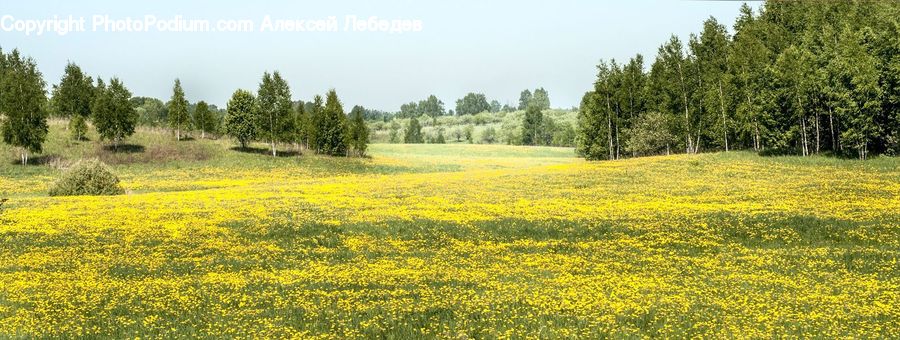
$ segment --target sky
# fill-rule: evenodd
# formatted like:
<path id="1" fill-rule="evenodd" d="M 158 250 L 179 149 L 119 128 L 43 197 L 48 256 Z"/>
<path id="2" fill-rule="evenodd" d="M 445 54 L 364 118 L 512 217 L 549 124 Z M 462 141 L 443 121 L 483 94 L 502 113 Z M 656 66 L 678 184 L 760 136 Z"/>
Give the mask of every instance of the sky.
<path id="1" fill-rule="evenodd" d="M 578 105 L 583 94 L 591 89 L 600 59 L 625 61 L 638 52 L 644 55 L 648 67 L 660 45 L 674 34 L 686 39 L 691 32 L 699 32 L 702 22 L 712 15 L 731 29 L 742 1 L 635 0 L 625 1 L 560 0 L 556 1 L 414 1 L 400 0 L 378 1 L 149 1 L 141 2 L 93 0 L 81 1 L 0 0 L 0 46 L 6 51 L 16 48 L 36 61 L 49 86 L 58 83 L 68 60 L 77 64 L 89 75 L 121 79 L 134 95 L 169 100 L 174 80 L 179 77 L 190 102 L 202 100 L 223 107 L 234 91 L 240 88 L 255 91 L 264 72 L 277 70 L 289 82 L 294 100 L 307 100 L 334 87 L 348 112 L 352 105 L 395 112 L 401 104 L 422 99 L 433 93 L 451 110 L 456 100 L 469 92 L 482 92 L 490 99 L 515 105 L 522 90 L 543 87 L 549 91 L 552 106 L 566 108 Z M 114 31 L 114 24 L 128 19 L 145 24 L 149 15 L 159 22 L 179 17 L 184 20 L 206 20 L 211 30 L 202 32 L 167 32 L 154 25 L 140 31 Z M 76 31 L 61 35 L 55 31 L 26 35 L 27 24 L 55 18 L 85 19 L 83 32 Z M 347 16 L 401 23 L 404 32 L 353 30 Z M 274 26 L 281 21 L 303 21 L 304 25 L 334 18 L 330 31 L 291 31 L 283 26 L 262 31 L 266 16 Z M 218 26 L 239 21 L 252 23 L 252 30 L 242 32 L 218 30 Z"/>

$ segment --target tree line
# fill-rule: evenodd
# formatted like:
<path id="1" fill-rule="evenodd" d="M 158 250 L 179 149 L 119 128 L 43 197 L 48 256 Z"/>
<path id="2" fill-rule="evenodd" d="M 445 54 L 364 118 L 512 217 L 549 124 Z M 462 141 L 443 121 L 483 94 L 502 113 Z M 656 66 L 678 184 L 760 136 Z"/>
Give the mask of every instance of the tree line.
<path id="1" fill-rule="evenodd" d="M 103 140 L 110 141 L 114 147 L 133 134 L 138 124 L 164 125 L 171 129 L 176 140 L 181 140 L 190 132 L 199 131 L 204 139 L 207 133 L 224 133 L 234 138 L 246 149 L 252 141 L 261 141 L 269 145 L 273 156 L 277 156 L 277 145 L 289 144 L 333 156 L 364 156 L 370 137 L 362 108 L 356 106 L 349 117 L 344 113 L 342 105 L 333 89 L 328 92 L 324 101 L 318 94 L 309 105 L 292 101 L 289 86 L 278 72 L 264 73 L 256 95 L 244 90 L 235 91 L 225 112 L 203 101 L 192 104 L 187 101 L 180 80 L 175 80 L 171 99 L 165 104 L 154 98 L 134 97 L 121 80 L 114 77 L 106 81 L 99 77 L 95 80 L 86 74 L 74 63 L 67 63 L 60 83 L 52 87 L 50 99 L 45 91 L 46 83 L 32 58 L 22 56 L 17 49 L 7 54 L 0 48 L 0 132 L 4 142 L 18 149 L 22 165 L 27 164 L 29 153 L 40 153 L 49 129 L 48 118 L 51 114 L 70 120 L 67 127 L 74 139 L 85 140 L 89 121 Z"/>
<path id="2" fill-rule="evenodd" d="M 579 112 L 578 153 L 589 159 L 609 159 L 675 152 L 696 153 L 706 150 L 750 149 L 765 154 L 827 154 L 865 158 L 872 154 L 897 154 L 900 150 L 900 58 L 900 3 L 888 1 L 767 1 L 756 12 L 744 3 L 731 33 L 713 17 L 705 21 L 699 34 L 691 34 L 686 44 L 675 35 L 659 48 L 655 59 L 647 71 L 642 55 L 637 55 L 624 64 L 613 60 L 600 62 L 593 90 L 584 95 Z"/>
<path id="3" fill-rule="evenodd" d="M 244 149 L 254 140 L 264 141 L 269 145 L 273 156 L 277 155 L 277 144 L 293 144 L 321 154 L 336 156 L 364 156 L 369 140 L 369 131 L 365 123 L 364 108 L 357 106 L 347 116 L 334 88 L 329 90 L 324 97 L 316 95 L 310 103 L 292 102 L 289 85 L 278 71 L 271 73 L 265 72 L 255 97 L 250 91 L 240 89 L 235 91 L 227 105 L 224 124 L 226 133 L 234 137 Z"/>
<path id="4" fill-rule="evenodd" d="M 488 103 L 485 95 L 472 92 L 457 101 L 457 111 L 452 110 L 448 113 L 459 118 L 475 117 L 466 125 L 447 132 L 436 118 L 445 114 L 443 103 L 433 95 L 417 103 L 413 102 L 401 105 L 400 111 L 393 118 L 406 120 L 405 127 L 393 119 L 385 118 L 385 123 L 390 120 L 390 143 L 427 143 L 442 144 L 450 140 L 493 144 L 502 140 L 511 145 L 573 146 L 574 142 L 575 128 L 567 122 L 559 122 L 543 113 L 551 107 L 548 91 L 542 87 L 534 90 L 526 89 L 521 92 L 518 107 L 502 106 L 495 100 Z M 491 125 L 480 130 L 480 138 L 476 138 L 475 125 L 485 125 L 496 120 L 502 123 L 497 129 Z M 516 120 L 516 124 L 508 124 L 507 114 L 514 116 L 523 115 Z M 426 124 L 437 127 L 429 134 L 424 133 L 423 129 Z M 384 126 L 375 122 L 375 127 Z"/>

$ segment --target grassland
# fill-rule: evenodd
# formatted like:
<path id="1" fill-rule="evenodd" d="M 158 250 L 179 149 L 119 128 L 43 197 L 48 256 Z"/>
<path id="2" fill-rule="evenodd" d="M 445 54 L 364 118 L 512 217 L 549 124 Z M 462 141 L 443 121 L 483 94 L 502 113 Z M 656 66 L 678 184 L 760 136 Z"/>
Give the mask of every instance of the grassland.
<path id="1" fill-rule="evenodd" d="M 763 157 L 741 152 L 644 158 L 610 162 L 585 162 L 574 157 L 571 149 L 475 145 L 372 145 L 369 159 L 339 159 L 309 155 L 273 158 L 259 153 L 232 150 L 229 141 L 172 141 L 163 133 L 145 130 L 134 137 L 129 152 L 112 152 L 93 142 L 66 143 L 60 125 L 54 125 L 42 165 L 16 166 L 13 151 L 0 148 L 7 161 L 0 165 L 0 193 L 9 200 L 0 214 L 0 337 L 83 337 L 522 338 L 687 337 L 746 338 L 796 337 L 893 338 L 900 336 L 900 164 L 897 159 L 884 158 L 863 162 L 814 157 Z M 82 155 L 108 159 L 130 193 L 115 197 L 46 197 L 46 190 L 63 165 Z"/>

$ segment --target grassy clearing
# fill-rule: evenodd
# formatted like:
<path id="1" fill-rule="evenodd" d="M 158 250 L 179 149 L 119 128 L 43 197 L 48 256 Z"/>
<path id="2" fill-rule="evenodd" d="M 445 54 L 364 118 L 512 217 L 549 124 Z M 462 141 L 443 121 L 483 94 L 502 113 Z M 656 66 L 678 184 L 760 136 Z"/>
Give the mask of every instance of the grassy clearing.
<path id="1" fill-rule="evenodd" d="M 258 153 L 233 151 L 227 141 L 166 142 L 180 149 L 185 143 L 210 150 L 207 160 L 173 159 L 158 163 L 128 162 L 112 165 L 130 194 L 114 197 L 47 197 L 44 181 L 59 174 L 51 165 L 22 167 L 4 163 L 1 189 L 10 199 L 0 219 L 0 337 L 307 337 L 311 338 L 682 337 L 832 337 L 896 338 L 900 329 L 900 168 L 896 159 L 884 158 L 864 162 L 813 157 L 761 157 L 743 152 L 655 157 L 609 162 L 586 162 L 575 159 L 571 149 L 472 145 L 373 145 L 371 159 L 339 159 L 306 155 L 273 159 Z M 166 137 L 143 130 L 132 143 Z M 68 155 L 68 146 L 52 147 L 47 152 Z M 90 142 L 79 146 L 85 155 L 96 149 Z"/>

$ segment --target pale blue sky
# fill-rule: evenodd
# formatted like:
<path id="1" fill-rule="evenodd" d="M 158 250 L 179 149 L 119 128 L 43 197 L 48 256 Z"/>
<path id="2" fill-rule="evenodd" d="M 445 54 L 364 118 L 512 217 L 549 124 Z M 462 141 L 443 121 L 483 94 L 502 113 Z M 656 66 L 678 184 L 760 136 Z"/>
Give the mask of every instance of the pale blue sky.
<path id="1" fill-rule="evenodd" d="M 542 86 L 549 91 L 554 108 L 577 105 L 583 93 L 591 88 L 599 59 L 625 60 L 636 53 L 642 53 L 650 64 L 658 47 L 673 33 L 685 38 L 692 32 L 698 32 L 703 20 L 712 15 L 731 28 L 741 2 L 656 0 L 618 1 L 278 1 L 148 1 L 139 4 L 125 1 L 39 1 L 1 0 L 0 16 L 11 15 L 16 19 L 46 19 L 54 15 L 86 17 L 88 32 L 59 35 L 26 36 L 20 32 L 0 32 L 0 45 L 5 50 L 16 48 L 35 58 L 49 85 L 58 82 L 67 60 L 72 60 L 93 76 L 118 77 L 137 95 L 169 99 L 174 78 L 180 78 L 190 101 L 204 100 L 222 106 L 236 88 L 255 90 L 263 71 L 278 69 L 289 82 L 295 99 L 306 99 L 335 87 L 347 110 L 354 104 L 390 111 L 397 110 L 401 104 L 435 94 L 451 109 L 458 98 L 470 91 L 480 92 L 503 103 L 516 103 L 520 90 Z M 336 15 L 340 30 L 346 15 L 392 19 L 418 19 L 423 21 L 423 31 L 400 34 L 347 32 L 172 33 L 168 32 L 130 33 L 91 32 L 91 16 L 104 14 L 114 18 L 154 16 L 164 19 L 177 15 L 215 21 L 222 19 L 250 19 L 259 26 L 266 14 L 275 19 L 317 19 Z"/>

